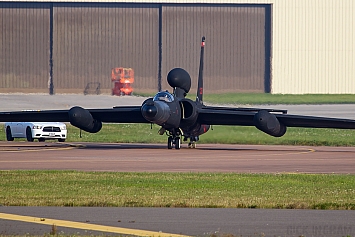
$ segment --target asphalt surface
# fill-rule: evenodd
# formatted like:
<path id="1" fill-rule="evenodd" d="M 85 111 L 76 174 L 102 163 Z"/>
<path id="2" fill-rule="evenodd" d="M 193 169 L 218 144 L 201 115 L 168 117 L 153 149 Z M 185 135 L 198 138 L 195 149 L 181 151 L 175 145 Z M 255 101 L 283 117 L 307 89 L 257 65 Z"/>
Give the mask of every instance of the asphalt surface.
<path id="1" fill-rule="evenodd" d="M 251 209 L 179 208 L 114 208 L 80 207 L 0 207 L 0 212 L 40 217 L 44 219 L 48 218 L 69 220 L 87 224 L 97 224 L 106 226 L 123 227 L 131 229 L 151 230 L 156 232 L 171 233 L 193 236 L 210 236 L 214 234 L 221 236 L 223 234 L 232 234 L 236 236 L 313 236 L 317 237 L 328 236 L 355 236 L 355 211 L 301 210 L 285 210 Z M 29 233 L 37 235 L 49 234 L 51 230 L 51 225 L 46 225 L 0 220 L 0 234 L 22 235 Z M 74 234 L 98 235 L 105 234 L 112 235 L 112 233 L 100 231 L 83 230 L 72 228 L 57 227 L 57 232 L 65 235 Z"/>
<path id="2" fill-rule="evenodd" d="M 354 173 L 355 148 L 323 147 L 254 146 L 224 145 L 198 145 L 198 149 L 167 150 L 165 144 L 73 144 L 12 142 L 0 142 L 0 170 L 27 169 L 66 169 L 108 171 L 158 171 L 181 172 L 253 172 L 272 173 L 276 172 L 333 173 Z M 15 235 L 41 235 L 50 233 L 52 226 L 47 223 L 51 217 L 54 223 L 61 223 L 61 220 L 74 221 L 57 227 L 57 234 L 111 234 L 127 233 L 134 234 L 136 230 L 153 230 L 156 236 L 166 233 L 199 236 L 209 236 L 213 234 L 232 234 L 239 236 L 355 236 L 355 211 L 287 210 L 251 209 L 219 209 L 149 208 L 107 208 L 39 207 L 14 207 L 0 206 L 0 234 Z M 119 105 L 139 105 L 146 99 L 142 97 L 130 97 L 67 95 L 50 95 L 0 94 L 2 103 L 0 111 L 9 111 L 35 109 L 68 109 L 76 104 L 85 108 L 108 108 Z M 311 105 L 291 106 L 276 105 L 278 106 L 259 106 L 269 108 L 286 109 L 292 114 L 351 118 L 355 118 L 354 105 Z M 105 232 L 110 227 L 117 227 L 116 231 Z M 96 230 L 89 224 L 98 224 Z"/>
<path id="3" fill-rule="evenodd" d="M 189 149 L 185 143 L 180 150 L 168 150 L 165 144 L 139 144 L 83 143 L 55 143 L 49 142 L 43 143 L 35 142 L 31 143 L 25 142 L 0 142 L 0 170 L 12 170 L 16 169 L 27 170 L 40 169 L 49 170 L 113 171 L 122 172 L 232 172 L 263 173 L 332 173 L 355 174 L 355 147 L 319 147 L 285 146 L 247 145 L 203 144 L 198 144 L 197 149 Z"/>
<path id="4" fill-rule="evenodd" d="M 315 147 L 269 146 L 222 145 L 200 145 L 195 149 L 168 150 L 164 144 L 106 144 L 88 143 L 82 144 L 56 143 L 0 142 L 0 170 L 21 170 L 34 169 L 100 171 L 133 171 L 146 172 L 150 171 L 169 172 L 246 172 L 277 173 L 281 172 L 330 173 L 354 173 L 355 158 L 355 148 L 349 147 Z M 93 235 L 127 233 L 131 236 L 136 230 L 153 231 L 153 235 L 170 236 L 169 234 L 179 234 L 193 236 L 209 236 L 213 234 L 231 234 L 238 236 L 344 236 L 355 234 L 355 211 L 289 210 L 253 209 L 225 209 L 213 208 L 209 209 L 201 208 L 196 209 L 182 208 L 125 208 L 29 207 L 16 207 L 0 206 L 0 234 L 23 235 L 29 233 L 33 235 L 42 235 L 50 233 L 52 227 L 39 220 L 55 219 L 57 233 L 69 235 L 70 234 Z M 20 215 L 19 220 L 8 220 L 3 214 L 13 214 Z M 68 225 L 60 226 L 61 220 L 75 221 L 75 225 Z M 21 219 L 28 216 L 39 221 L 30 223 Z M 128 228 L 123 230 L 104 231 L 110 227 Z M 90 224 L 98 224 L 100 229 L 93 229 Z M 84 225 L 83 229 L 77 229 L 78 225 Z"/>

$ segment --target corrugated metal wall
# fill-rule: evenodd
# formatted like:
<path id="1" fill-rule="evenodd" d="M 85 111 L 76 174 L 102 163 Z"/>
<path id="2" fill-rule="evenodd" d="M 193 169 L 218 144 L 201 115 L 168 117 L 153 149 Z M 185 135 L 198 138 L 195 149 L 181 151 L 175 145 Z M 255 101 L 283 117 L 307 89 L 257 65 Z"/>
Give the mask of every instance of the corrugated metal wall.
<path id="1" fill-rule="evenodd" d="M 204 73 L 204 85 L 206 93 L 225 91 L 242 92 L 264 92 L 265 54 L 265 7 L 229 5 L 224 6 L 188 5 L 163 6 L 163 39 L 162 43 L 163 47 L 163 61 L 162 74 L 166 75 L 171 68 L 176 67 L 181 67 L 187 70 L 192 77 L 192 87 L 196 89 L 197 85 L 201 35 L 206 36 L 205 60 Z M 162 80 L 163 88 L 168 88 L 166 80 Z"/>
<path id="2" fill-rule="evenodd" d="M 54 6 L 54 48 L 53 52 L 54 58 L 54 82 L 56 91 L 71 92 L 69 91 L 77 92 L 78 87 L 83 91 L 87 83 L 92 82 L 97 82 L 101 83 L 101 89 L 107 89 L 112 88 L 111 75 L 111 68 L 116 67 L 129 67 L 134 69 L 135 73 L 135 79 L 134 88 L 140 89 L 153 90 L 157 90 L 158 58 L 158 8 L 150 5 L 136 4 L 138 5 L 126 4 L 122 5 L 100 5 L 83 7 L 82 5 L 74 6 L 70 5 L 62 7 Z"/>
<path id="3" fill-rule="evenodd" d="M 23 92 L 44 91 L 48 87 L 49 69 L 48 65 L 49 51 L 49 10 L 46 4 L 38 4 L 35 6 L 31 4 L 21 3 L 13 4 L 1 4 L 0 11 L 0 92 L 9 92 L 14 91 Z"/>
<path id="4" fill-rule="evenodd" d="M 355 55 L 354 51 L 355 23 L 355 0 L 287 0 L 202 0 L 201 2 L 213 8 L 213 4 L 267 4 L 272 5 L 272 48 L 272 76 L 272 93 L 289 93 L 293 94 L 314 93 L 355 93 Z M 9 44 L 8 39 L 14 36 L 5 36 L 0 32 L 2 41 L 1 48 L 1 69 L 0 76 L 8 78 L 16 78 L 14 66 L 7 66 L 4 70 L 4 52 L 8 55 L 10 51 L 6 49 Z M 1 26 L 5 33 L 4 23 L 8 21 L 10 9 L 1 9 Z M 210 52 L 206 51 L 206 71 L 210 64 L 209 60 L 217 60 L 216 66 L 223 55 L 208 56 Z M 143 0 L 129 0 L 125 2 L 157 3 L 162 2 L 166 3 L 169 1 Z M 211 35 L 207 35 L 207 47 L 214 47 L 214 43 L 219 41 L 213 39 Z M 174 4 L 195 4 L 195 0 L 174 0 Z M 193 71 L 198 63 L 191 59 L 192 66 L 187 69 L 192 73 L 194 78 L 197 73 Z M 207 12 L 199 13 L 204 9 L 196 7 L 195 14 L 200 15 L 207 15 Z M 193 27 L 184 22 L 185 26 L 180 32 L 185 32 Z M 165 72 L 173 65 L 164 65 L 163 82 L 165 81 Z M 0 91 L 4 90 L 5 79 L 0 78 L 1 87 Z M 201 20 L 190 15 L 189 18 L 198 24 Z M 192 54 L 184 57 L 192 58 L 197 52 L 190 53 L 192 49 L 187 52 Z M 220 35 L 221 40 L 227 38 L 230 34 Z M 203 22 L 210 22 L 211 17 L 205 17 Z M 178 30 L 176 34 L 170 33 L 171 37 L 179 37 Z M 176 18 L 173 28 L 180 24 Z M 87 2 L 97 2 L 102 0 L 87 0 Z M 188 10 L 175 8 L 178 11 L 183 12 Z M 165 12 L 169 9 L 171 5 L 166 5 Z M 180 13 L 186 17 L 189 13 Z M 180 36 L 179 44 L 184 39 Z M 104 0 L 108 3 L 115 0 Z M 168 53 L 163 52 L 165 59 Z M 25 4 L 21 1 L 17 6 Z M 38 2 L 45 2 L 45 0 L 38 0 Z M 0 1 L 1 7 L 5 4 Z M 165 42 L 170 40 L 164 37 Z M 266 67 L 265 71 L 271 68 Z M 3 14 L 7 12 L 7 17 Z M 200 34 L 196 38 L 200 39 Z"/>
<path id="5" fill-rule="evenodd" d="M 1 51 L 0 92 L 48 92 L 50 73 L 53 72 L 54 93 L 82 93 L 88 83 L 101 83 L 101 92 L 110 93 L 113 85 L 110 79 L 112 67 L 132 67 L 135 72 L 135 82 L 133 86 L 136 91 L 157 92 L 160 77 L 161 75 L 162 89 L 170 89 L 166 82 L 166 75 L 173 67 L 184 67 L 191 75 L 193 80 L 192 85 L 196 89 L 200 49 L 200 40 L 203 35 L 207 37 L 205 55 L 205 91 L 210 93 L 224 91 L 252 91 L 263 92 L 265 88 L 265 30 L 266 20 L 265 5 L 205 5 L 201 4 L 185 5 L 171 4 L 67 3 L 20 4 L 0 3 Z M 50 70 L 50 36 L 52 32 L 53 38 L 53 70 Z M 51 11 L 53 15 L 52 26 L 50 22 Z"/>

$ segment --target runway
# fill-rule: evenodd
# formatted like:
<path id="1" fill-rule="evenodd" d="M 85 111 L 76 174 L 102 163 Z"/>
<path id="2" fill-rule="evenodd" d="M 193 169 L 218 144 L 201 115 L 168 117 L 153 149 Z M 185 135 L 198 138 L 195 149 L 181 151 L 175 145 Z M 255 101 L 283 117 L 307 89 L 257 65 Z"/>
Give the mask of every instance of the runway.
<path id="1" fill-rule="evenodd" d="M 180 150 L 168 150 L 165 144 L 128 144 L 106 143 L 54 143 L 0 142 L 0 170 L 12 170 L 16 169 L 27 170 L 39 169 L 64 170 L 97 171 L 140 172 L 228 172 L 271 173 L 332 173 L 355 174 L 355 147 L 323 147 L 289 146 L 249 145 L 199 144 L 195 150 L 183 146 Z"/>
<path id="2" fill-rule="evenodd" d="M 0 170 L 69 170 L 92 171 L 135 172 L 226 172 L 249 173 L 333 173 L 354 174 L 355 160 L 355 147 L 328 147 L 245 145 L 199 144 L 195 150 L 183 146 L 180 150 L 168 150 L 165 144 L 132 144 L 100 143 L 0 142 Z M 119 234 L 140 235 L 169 236 L 183 235 L 188 236 L 206 236 L 228 234 L 240 236 L 343 236 L 355 234 L 355 211 L 287 210 L 257 209 L 177 208 L 98 208 L 85 207 L 81 208 L 55 207 L 14 207 L 0 206 L 0 234 L 17 235 L 23 235 L 29 233 L 33 235 L 42 235 L 50 233 L 52 229 L 52 223 L 56 223 L 57 233 L 82 235 Z"/>

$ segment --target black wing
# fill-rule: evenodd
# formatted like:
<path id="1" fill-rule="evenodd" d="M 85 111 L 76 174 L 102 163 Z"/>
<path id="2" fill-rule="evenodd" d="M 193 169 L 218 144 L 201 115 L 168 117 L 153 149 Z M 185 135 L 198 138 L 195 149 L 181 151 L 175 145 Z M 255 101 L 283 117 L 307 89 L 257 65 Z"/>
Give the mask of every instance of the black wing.
<path id="1" fill-rule="evenodd" d="M 310 116 L 294 115 L 286 114 L 286 110 L 281 110 L 245 108 L 212 107 L 206 106 L 199 109 L 198 121 L 202 124 L 215 125 L 230 125 L 253 126 L 257 126 L 254 119 L 257 113 L 261 111 L 266 111 L 271 114 L 275 116 L 280 123 L 288 127 L 297 127 L 320 128 L 330 128 L 351 129 L 355 129 L 355 120 L 348 119 L 334 118 L 322 117 Z"/>
<path id="2" fill-rule="evenodd" d="M 70 122 L 69 117 L 69 110 L 40 110 L 36 111 L 27 111 L 5 112 L 0 112 L 0 122 Z M 141 106 L 124 106 L 120 107 L 115 107 L 111 109 L 86 109 L 89 111 L 93 118 L 102 122 L 117 123 L 150 123 L 142 115 L 140 110 Z"/>

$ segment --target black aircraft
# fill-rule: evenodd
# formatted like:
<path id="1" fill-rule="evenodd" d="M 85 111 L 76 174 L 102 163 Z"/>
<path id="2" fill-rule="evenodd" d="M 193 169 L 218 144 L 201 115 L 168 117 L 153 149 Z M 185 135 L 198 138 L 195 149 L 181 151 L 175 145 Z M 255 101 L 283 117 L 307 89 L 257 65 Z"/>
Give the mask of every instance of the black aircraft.
<path id="1" fill-rule="evenodd" d="M 25 111 L 17 112 L 0 112 L 0 122 L 19 122 L 23 121 L 32 122 L 69 122 L 74 126 L 91 133 L 95 133 L 101 130 L 103 122 L 110 123 L 148 123 L 160 125 L 159 135 L 167 134 L 168 138 L 168 149 L 180 149 L 181 145 L 181 138 L 185 141 L 189 140 L 189 147 L 194 148 L 199 136 L 207 132 L 211 125 L 229 125 L 254 126 L 260 130 L 272 136 L 277 137 L 283 136 L 286 132 L 287 127 L 335 128 L 344 129 L 355 129 L 355 120 L 321 117 L 293 115 L 289 115 L 286 110 L 263 109 L 253 108 L 238 108 L 205 106 L 203 103 L 203 62 L 205 39 L 203 36 L 201 44 L 200 62 L 198 80 L 197 96 L 195 101 L 185 98 L 191 87 L 191 78 L 187 71 L 181 68 L 175 68 L 170 71 L 167 76 L 167 80 L 169 84 L 173 89 L 172 93 L 165 91 L 158 92 L 155 96 L 144 101 L 141 106 L 119 106 L 108 109 L 86 109 L 76 106 L 68 110 Z M 9 137 L 11 137 L 11 131 L 7 131 Z"/>

